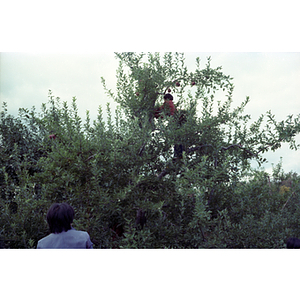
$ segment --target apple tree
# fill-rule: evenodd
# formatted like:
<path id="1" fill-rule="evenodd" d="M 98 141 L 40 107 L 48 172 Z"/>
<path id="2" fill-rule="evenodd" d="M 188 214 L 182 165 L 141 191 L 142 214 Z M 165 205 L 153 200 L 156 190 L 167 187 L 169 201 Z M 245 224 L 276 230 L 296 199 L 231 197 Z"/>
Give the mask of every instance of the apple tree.
<path id="1" fill-rule="evenodd" d="M 233 79 L 223 73 L 221 67 L 212 68 L 210 57 L 203 67 L 199 58 L 195 62 L 195 70 L 191 71 L 186 67 L 184 54 L 178 53 L 115 53 L 119 63 L 116 89 L 108 88 L 109 83 L 102 79 L 105 92 L 119 105 L 114 113 L 107 104 L 106 119 L 100 106 L 96 120 L 91 120 L 87 111 L 85 120 L 80 119 L 75 96 L 70 106 L 49 92 L 49 100 L 38 113 L 34 109 L 21 109 L 17 119 L 4 113 L 1 117 L 1 168 L 1 237 L 5 235 L 5 247 L 34 247 L 39 239 L 48 233 L 45 218 L 49 205 L 55 202 L 67 202 L 75 208 L 74 228 L 88 231 L 96 248 L 273 248 L 284 247 L 284 238 L 298 234 L 299 198 L 299 176 L 295 174 L 283 174 L 278 166 L 271 179 L 265 172 L 250 169 L 251 161 L 255 160 L 260 164 L 265 163 L 264 152 L 277 150 L 284 141 L 297 151 L 295 137 L 300 131 L 299 117 L 288 116 L 286 120 L 278 122 L 272 113 L 268 112 L 252 122 L 251 116 L 245 113 L 248 97 L 238 106 L 233 107 Z M 161 108 L 166 94 L 172 94 L 176 110 L 173 115 Z"/>
<path id="2" fill-rule="evenodd" d="M 287 141 L 292 149 L 297 149 L 294 138 L 300 131 L 299 116 L 293 118 L 289 115 L 285 121 L 277 122 L 270 111 L 250 124 L 251 116 L 243 112 L 249 100 L 248 96 L 238 107 L 232 108 L 232 96 L 234 88 L 231 77 L 224 74 L 221 67 L 213 69 L 209 57 L 205 67 L 201 68 L 199 59 L 196 60 L 196 69 L 192 72 L 188 72 L 183 54 L 165 53 L 162 57 L 158 54 L 115 53 L 120 62 L 117 74 L 117 87 L 115 93 L 106 87 L 106 83 L 103 78 L 104 87 L 113 100 L 120 104 L 123 113 L 122 118 L 132 135 L 126 139 L 126 147 L 130 147 L 130 152 L 123 152 L 123 158 L 132 157 L 133 165 L 128 166 L 129 191 L 125 191 L 120 200 L 123 210 L 131 205 L 146 212 L 149 232 L 146 238 L 152 237 L 152 241 L 165 241 L 164 245 L 168 247 L 199 247 L 206 240 L 205 235 L 215 228 L 214 220 L 231 213 L 234 194 L 238 190 L 237 186 L 250 170 L 251 159 L 261 164 L 265 161 L 263 154 L 270 150 L 274 151 Z M 167 93 L 173 94 L 177 108 L 177 114 L 173 116 L 166 115 L 162 118 L 154 119 L 155 108 L 163 103 L 163 96 Z M 175 159 L 173 149 L 176 144 L 183 145 L 183 159 Z M 137 234 L 132 224 L 127 222 L 128 229 L 125 238 L 130 240 Z M 120 134 L 120 140 L 124 139 L 124 134 Z M 123 218 L 129 221 L 129 215 Z M 221 99 L 216 98 L 217 93 Z"/>

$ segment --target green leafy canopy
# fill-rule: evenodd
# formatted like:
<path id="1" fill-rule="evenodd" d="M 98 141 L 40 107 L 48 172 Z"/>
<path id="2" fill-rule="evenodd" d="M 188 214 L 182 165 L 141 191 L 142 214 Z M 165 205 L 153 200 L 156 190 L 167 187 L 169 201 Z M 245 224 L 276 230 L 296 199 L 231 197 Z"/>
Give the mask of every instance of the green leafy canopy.
<path id="1" fill-rule="evenodd" d="M 212 68 L 210 56 L 203 68 L 198 57 L 195 62 L 195 69 L 192 73 L 186 66 L 184 53 L 140 53 L 128 52 L 115 54 L 119 62 L 116 90 L 107 88 L 108 83 L 102 78 L 103 86 L 109 97 L 119 105 L 113 117 L 110 106 L 106 108 L 107 120 L 104 122 L 103 111 L 99 106 L 97 120 L 90 120 L 89 111 L 83 121 L 79 116 L 75 96 L 70 106 L 49 92 L 49 100 L 38 113 L 33 109 L 21 108 L 18 117 L 9 116 L 6 103 L 0 117 L 1 153 L 1 201 L 0 236 L 1 246 L 7 248 L 36 248 L 37 241 L 49 233 L 45 218 L 49 206 L 55 202 L 69 202 L 74 208 L 76 213 L 73 227 L 77 229 L 88 231 L 96 248 L 282 248 L 287 237 L 298 234 L 299 194 L 299 175 L 291 173 L 283 174 L 280 163 L 273 171 L 273 178 L 263 171 L 251 170 L 251 161 L 255 160 L 261 165 L 265 160 L 264 155 L 268 150 L 276 151 L 284 142 L 289 143 L 291 149 L 298 150 L 294 139 L 300 132 L 299 117 L 288 116 L 284 121 L 277 121 L 270 111 L 251 123 L 251 116 L 244 113 L 249 97 L 234 109 L 232 97 L 234 90 L 233 79 L 223 73 L 221 67 Z M 172 93 L 177 111 L 172 115 L 166 110 L 161 110 L 158 118 L 155 112 L 164 104 L 163 96 L 167 93 Z"/>

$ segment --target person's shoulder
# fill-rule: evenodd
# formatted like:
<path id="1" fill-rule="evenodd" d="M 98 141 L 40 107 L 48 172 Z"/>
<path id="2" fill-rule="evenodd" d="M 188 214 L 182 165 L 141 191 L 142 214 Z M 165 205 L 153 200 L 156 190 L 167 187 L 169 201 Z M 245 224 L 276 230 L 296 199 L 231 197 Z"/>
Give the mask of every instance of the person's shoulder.
<path id="1" fill-rule="evenodd" d="M 79 234 L 85 235 L 89 235 L 88 234 L 86 231 L 77 230 L 75 231 Z"/>
<path id="2" fill-rule="evenodd" d="M 38 241 L 37 248 L 44 248 L 45 245 L 49 243 L 47 242 L 52 239 L 53 235 L 53 233 L 52 233 L 48 235 Z"/>
<path id="3" fill-rule="evenodd" d="M 75 237 L 76 234 L 76 239 L 84 241 L 86 245 L 86 248 L 92 249 L 93 247 L 93 243 L 92 243 L 89 235 L 88 232 L 84 231 L 76 230 L 72 228 L 74 230 L 68 230 L 71 231 L 74 237 Z"/>
<path id="4" fill-rule="evenodd" d="M 71 232 L 69 233 L 76 235 L 85 236 L 89 236 L 89 234 L 85 231 L 77 230 L 73 228 L 67 232 Z"/>

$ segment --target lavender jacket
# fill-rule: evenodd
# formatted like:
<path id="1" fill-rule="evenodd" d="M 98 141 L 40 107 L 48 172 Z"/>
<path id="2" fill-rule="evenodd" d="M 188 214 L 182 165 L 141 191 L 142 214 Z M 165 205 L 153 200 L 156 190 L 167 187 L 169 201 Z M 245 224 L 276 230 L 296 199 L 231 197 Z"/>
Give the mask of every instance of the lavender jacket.
<path id="1" fill-rule="evenodd" d="M 78 231 L 73 228 L 69 229 L 71 230 L 60 232 L 62 233 L 52 233 L 38 241 L 37 248 L 38 249 L 92 249 L 93 245 L 90 239 L 90 237 L 88 233 L 83 231 Z"/>

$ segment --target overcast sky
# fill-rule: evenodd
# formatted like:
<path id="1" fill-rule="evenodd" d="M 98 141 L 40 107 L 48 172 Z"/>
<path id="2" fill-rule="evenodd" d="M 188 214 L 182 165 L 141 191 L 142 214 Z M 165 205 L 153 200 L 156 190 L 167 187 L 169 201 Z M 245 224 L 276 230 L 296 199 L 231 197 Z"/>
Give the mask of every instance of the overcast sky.
<path id="1" fill-rule="evenodd" d="M 105 78 L 108 87 L 114 89 L 116 82 L 116 71 L 118 64 L 113 52 L 97 53 L 66 53 L 58 54 L 45 53 L 1 52 L 1 102 L 7 102 L 9 114 L 17 114 L 19 107 L 30 108 L 34 105 L 38 111 L 43 103 L 47 102 L 49 89 L 63 101 L 71 103 L 72 97 L 76 96 L 80 114 L 84 119 L 86 110 L 90 111 L 91 119 L 95 119 L 100 104 L 105 112 L 107 102 L 111 103 L 112 108 L 116 107 L 104 92 L 100 79 L 101 75 Z M 222 52 L 202 53 L 186 52 L 186 62 L 191 72 L 195 67 L 195 58 L 199 55 L 203 67 L 205 67 L 207 57 L 212 56 L 212 67 L 222 66 L 224 73 L 233 77 L 235 87 L 233 99 L 233 106 L 238 106 L 248 95 L 251 101 L 246 108 L 246 113 L 251 114 L 253 121 L 270 109 L 278 120 L 285 119 L 288 114 L 296 115 L 300 113 L 299 85 L 300 73 L 300 54 L 296 53 Z M 265 167 L 269 171 L 272 163 L 276 165 L 283 156 L 283 166 L 285 171 L 295 171 L 300 174 L 300 163 L 298 152 L 289 150 L 286 144 L 280 150 L 266 155 L 269 162 Z M 299 136 L 296 140 L 300 143 Z"/>
<path id="2" fill-rule="evenodd" d="M 186 1 L 179 3 L 168 1 L 152 1 L 144 5 L 137 5 L 136 1 L 106 1 L 99 6 L 98 2 L 88 0 L 83 3 L 53 0 L 47 7 L 40 2 L 31 0 L 24 2 L 10 0 L 1 4 L 0 32 L 1 36 L 0 53 L 0 101 L 7 101 L 10 114 L 16 114 L 20 107 L 30 108 L 34 105 L 38 111 L 42 103 L 47 102 L 48 90 L 52 90 L 54 95 L 70 103 L 73 96 L 77 96 L 77 102 L 81 116 L 85 117 L 85 111 L 90 110 L 91 118 L 95 118 L 98 106 L 102 105 L 104 109 L 108 99 L 102 88 L 100 77 L 105 77 L 108 88 L 115 88 L 117 62 L 112 51 L 185 51 L 187 65 L 192 69 L 197 55 L 201 58 L 203 68 L 208 55 L 212 56 L 212 67 L 222 66 L 224 73 L 232 76 L 235 87 L 233 99 L 233 106 L 239 105 L 248 95 L 251 101 L 246 108 L 246 113 L 251 114 L 253 121 L 268 110 L 272 110 L 278 120 L 284 119 L 288 114 L 300 114 L 300 100 L 298 94 L 300 78 L 300 54 L 298 5 L 296 1 L 279 2 L 255 0 L 251 2 L 233 1 Z M 270 171 L 271 163 L 277 164 L 282 156 L 284 170 L 300 172 L 299 152 L 291 151 L 285 145 L 280 149 L 265 156 L 270 162 L 265 168 Z M 195 53 L 189 51 L 207 51 Z M 116 106 L 111 102 L 112 109 Z M 296 137 L 299 144 L 300 138 Z"/>

